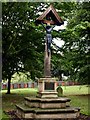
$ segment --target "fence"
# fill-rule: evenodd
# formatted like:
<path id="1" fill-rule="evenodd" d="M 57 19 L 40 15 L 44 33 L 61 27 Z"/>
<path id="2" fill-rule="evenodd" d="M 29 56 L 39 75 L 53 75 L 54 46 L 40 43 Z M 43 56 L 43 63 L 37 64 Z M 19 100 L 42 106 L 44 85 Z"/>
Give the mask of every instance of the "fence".
<path id="1" fill-rule="evenodd" d="M 11 82 L 11 89 L 24 88 L 36 88 L 38 86 L 37 82 L 29 82 L 27 83 L 14 83 L 12 84 Z M 66 81 L 68 82 L 64 81 L 57 81 L 57 86 L 61 85 L 62 86 L 66 86 L 79 85 L 79 83 L 78 82 Z M 6 84 L 2 83 L 2 90 L 5 89 L 7 89 L 8 85 L 9 84 Z"/>
<path id="2" fill-rule="evenodd" d="M 24 88 L 33 88 L 37 87 L 37 83 L 35 82 L 30 82 L 26 83 L 11 83 L 11 89 Z M 8 85 L 7 83 L 5 84 L 6 83 L 2 83 L 2 90 L 5 89 L 7 89 Z"/>
<path id="3" fill-rule="evenodd" d="M 57 84 L 57 86 L 61 85 L 62 86 L 70 86 L 75 85 L 79 85 L 79 82 L 67 81 L 58 81 Z"/>

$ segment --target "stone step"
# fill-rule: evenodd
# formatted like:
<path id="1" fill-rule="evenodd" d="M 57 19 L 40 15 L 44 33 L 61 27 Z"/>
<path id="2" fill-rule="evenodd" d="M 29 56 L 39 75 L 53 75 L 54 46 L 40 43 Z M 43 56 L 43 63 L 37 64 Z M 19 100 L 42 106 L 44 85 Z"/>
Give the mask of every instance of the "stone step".
<path id="1" fill-rule="evenodd" d="M 47 90 L 43 92 L 38 92 L 38 96 L 36 97 L 41 98 L 58 98 L 58 94 L 57 96 L 58 93 L 56 91 L 52 90 L 48 90 L 47 92 Z"/>
<path id="2" fill-rule="evenodd" d="M 20 118 L 24 119 L 28 118 L 29 119 L 34 119 L 32 120 L 37 119 L 41 120 L 46 119 L 75 119 L 79 117 L 80 112 L 80 108 L 72 107 L 67 107 L 63 109 L 47 109 L 35 108 L 31 108 L 27 106 L 26 107 L 23 103 L 23 105 L 16 105 L 17 111 L 16 110 L 16 115 Z"/>
<path id="3" fill-rule="evenodd" d="M 68 106 L 70 106 L 70 101 L 72 101 L 68 98 L 61 97 L 57 98 L 49 98 L 51 99 L 47 98 L 42 98 L 44 99 L 40 98 L 35 98 L 25 97 L 25 104 L 30 107 L 33 108 L 31 107 L 40 108 L 64 108 Z"/>
<path id="4" fill-rule="evenodd" d="M 22 105 L 18 104 L 17 106 L 16 104 L 16 116 L 21 119 L 23 119 L 27 118 L 32 119 L 34 114 L 34 109 L 36 108 L 31 108 L 27 106 L 26 107 L 23 103 Z"/>

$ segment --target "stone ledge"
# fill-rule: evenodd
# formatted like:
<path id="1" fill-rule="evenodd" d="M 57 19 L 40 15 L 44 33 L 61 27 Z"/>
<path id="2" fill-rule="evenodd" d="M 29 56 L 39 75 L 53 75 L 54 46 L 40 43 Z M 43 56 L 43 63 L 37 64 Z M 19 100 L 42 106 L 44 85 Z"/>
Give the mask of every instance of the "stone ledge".
<path id="1" fill-rule="evenodd" d="M 25 113 L 34 113 L 34 109 L 36 108 L 31 108 L 27 106 L 18 104 L 17 106 L 16 104 L 16 108 L 19 109 Z"/>
<path id="2" fill-rule="evenodd" d="M 61 113 L 63 113 L 66 112 L 64 113 L 68 112 L 66 113 L 71 112 L 76 112 L 81 109 L 79 108 L 81 107 L 67 107 L 63 109 L 48 109 L 36 108 L 32 108 L 28 107 L 23 104 L 24 105 L 19 104 L 15 106 L 21 110 L 26 113 L 30 112 L 37 113 L 57 113 L 58 115 L 59 111 Z"/>
<path id="3" fill-rule="evenodd" d="M 64 108 L 68 106 L 70 106 L 70 99 L 68 98 L 49 98 L 51 99 L 47 98 L 41 98 L 43 99 L 39 98 L 34 98 L 26 97 L 25 100 L 25 104 L 30 107 L 33 108 L 31 107 L 38 108 L 52 108 L 50 109 L 55 108 L 59 109 L 57 108 L 61 109 L 59 108 Z"/>
<path id="4" fill-rule="evenodd" d="M 62 103 L 63 102 L 70 102 L 71 100 L 72 99 L 63 97 L 53 98 L 41 98 L 43 99 L 39 98 L 35 98 L 25 97 L 24 99 L 31 102 L 42 102 L 42 103 L 46 102 L 44 103 L 49 102 L 57 102 L 55 103 L 60 102 Z"/>
<path id="5" fill-rule="evenodd" d="M 24 105 L 16 105 L 17 109 L 17 114 L 16 115 L 20 118 L 28 118 L 32 119 L 30 118 L 37 119 L 41 119 L 42 117 L 42 120 L 47 118 L 47 119 L 51 118 L 51 119 L 55 118 L 54 119 L 60 118 L 61 119 L 71 118 L 75 118 L 79 117 L 80 112 L 80 108 L 74 107 L 67 107 L 64 109 L 44 109 L 36 108 L 38 109 L 34 108 L 30 108 Z"/>
<path id="6" fill-rule="evenodd" d="M 37 109 L 36 108 L 35 113 L 40 114 L 40 113 L 43 114 L 43 113 L 48 114 L 56 114 L 54 113 L 58 114 L 65 113 L 70 113 L 79 112 L 77 111 L 81 109 L 79 108 L 75 108 L 67 107 L 63 109 Z"/>

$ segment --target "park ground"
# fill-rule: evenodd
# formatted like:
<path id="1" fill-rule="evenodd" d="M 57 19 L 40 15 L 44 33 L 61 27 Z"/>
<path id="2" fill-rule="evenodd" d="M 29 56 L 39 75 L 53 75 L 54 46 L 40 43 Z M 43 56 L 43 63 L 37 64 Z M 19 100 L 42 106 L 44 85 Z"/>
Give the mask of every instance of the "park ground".
<path id="1" fill-rule="evenodd" d="M 2 90 L 2 120 L 6 120 L 5 119 L 9 120 L 9 117 L 11 117 L 6 114 L 7 112 L 15 110 L 15 104 L 22 103 L 24 102 L 24 97 L 28 97 L 27 96 L 31 97 L 35 97 L 37 94 L 38 89 L 36 88 L 25 88 L 21 89 L 13 89 L 11 90 L 11 94 L 6 94 L 6 90 Z M 90 116 L 90 112 L 89 110 L 90 104 L 89 106 L 90 94 L 89 92 L 90 86 L 86 85 L 80 85 L 78 86 L 62 86 L 63 90 L 63 96 L 65 96 L 71 98 L 71 106 L 73 106 L 80 107 L 81 109 L 80 113 L 81 112 L 83 114 Z"/>

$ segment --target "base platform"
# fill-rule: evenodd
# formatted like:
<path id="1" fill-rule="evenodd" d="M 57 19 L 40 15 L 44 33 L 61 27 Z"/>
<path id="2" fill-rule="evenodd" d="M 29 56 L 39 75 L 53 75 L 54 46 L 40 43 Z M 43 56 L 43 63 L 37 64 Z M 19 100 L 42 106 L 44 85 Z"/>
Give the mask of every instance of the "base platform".
<path id="1" fill-rule="evenodd" d="M 17 116 L 22 119 L 26 119 L 26 118 L 30 120 L 30 119 L 37 120 L 44 120 L 44 119 L 48 120 L 52 120 L 59 119 L 57 120 L 70 119 L 70 120 L 73 119 L 71 120 L 75 119 L 78 120 L 76 119 L 80 116 L 79 115 L 80 108 L 76 108 L 72 107 L 74 108 L 68 107 L 67 107 L 63 109 L 46 109 L 36 108 L 38 109 L 34 108 L 31 108 L 24 105 L 16 105 L 17 111 Z"/>
<path id="2" fill-rule="evenodd" d="M 79 116 L 80 112 L 80 108 L 74 107 L 70 107 L 70 101 L 72 101 L 68 98 L 64 97 L 58 97 L 56 87 L 57 89 L 57 82 L 55 78 L 42 78 L 38 81 L 39 89 L 38 96 L 35 98 L 25 97 L 25 100 L 23 105 L 16 105 L 16 115 L 22 120 L 22 119 L 26 119 L 31 120 L 29 119 L 36 120 L 65 120 L 69 119 L 67 120 L 75 119 L 77 120 Z"/>

